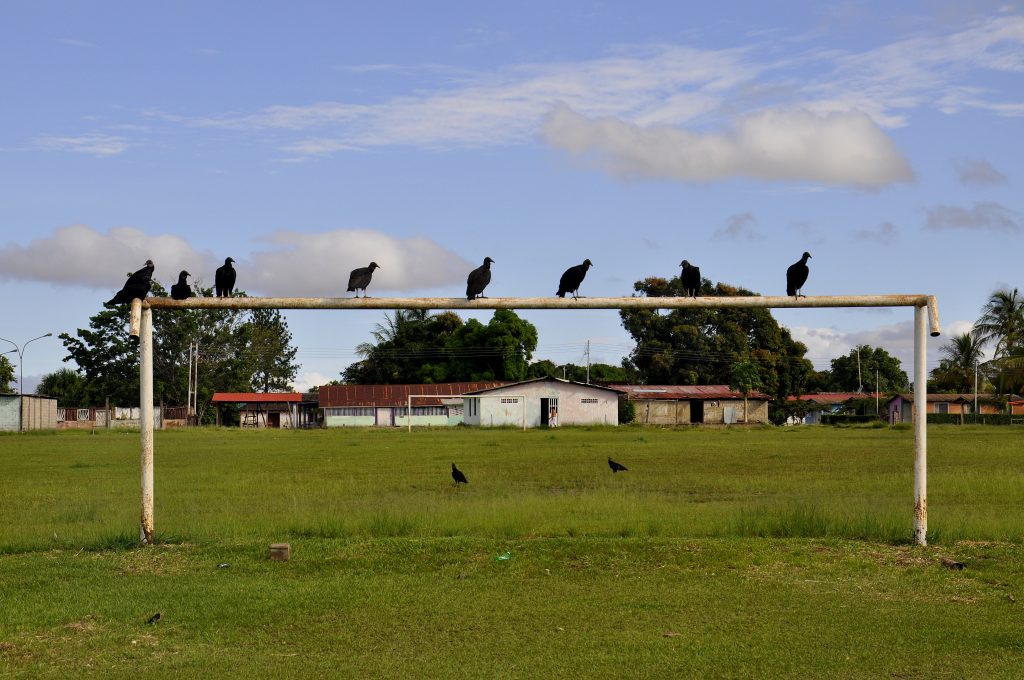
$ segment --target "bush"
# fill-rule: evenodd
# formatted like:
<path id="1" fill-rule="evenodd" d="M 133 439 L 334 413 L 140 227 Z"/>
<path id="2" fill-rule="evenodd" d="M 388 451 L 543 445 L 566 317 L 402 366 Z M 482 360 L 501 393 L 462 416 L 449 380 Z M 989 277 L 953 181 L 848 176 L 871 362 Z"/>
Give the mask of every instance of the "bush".
<path id="1" fill-rule="evenodd" d="M 830 415 L 821 415 L 821 424 L 826 425 L 845 425 L 857 423 L 869 423 L 880 420 L 876 415 L 855 415 L 834 414 Z"/>
<path id="2" fill-rule="evenodd" d="M 1000 425 L 1011 425 L 1011 419 L 1024 420 L 1024 416 L 1019 415 L 1011 416 L 1008 414 L 963 414 L 963 424 Z M 960 414 L 940 414 L 928 413 L 927 418 L 927 424 L 954 424 L 958 425 L 962 422 Z"/>
<path id="3" fill-rule="evenodd" d="M 633 422 L 636 416 L 636 410 L 635 403 L 626 399 L 620 399 L 618 405 L 618 416 L 619 424 L 625 424 Z"/>

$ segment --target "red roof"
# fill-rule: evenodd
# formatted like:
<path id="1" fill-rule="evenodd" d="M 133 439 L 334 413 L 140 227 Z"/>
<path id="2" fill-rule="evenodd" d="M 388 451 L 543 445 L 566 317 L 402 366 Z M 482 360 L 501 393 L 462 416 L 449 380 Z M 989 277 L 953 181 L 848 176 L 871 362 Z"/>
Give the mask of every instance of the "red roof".
<path id="1" fill-rule="evenodd" d="M 216 403 L 269 403 L 298 402 L 302 402 L 302 395 L 299 393 L 214 393 L 212 401 Z"/>
<path id="2" fill-rule="evenodd" d="M 409 395 L 434 395 L 450 397 L 462 395 L 470 392 L 502 386 L 509 383 L 494 381 L 485 382 L 466 382 L 427 384 L 344 385 L 321 386 L 319 393 L 319 406 L 323 408 L 372 406 L 384 407 L 407 406 Z M 441 405 L 441 399 L 415 398 L 413 406 Z"/>
<path id="3" fill-rule="evenodd" d="M 607 386 L 627 393 L 629 399 L 671 400 L 690 399 L 743 399 L 742 393 L 732 389 L 727 385 L 637 385 L 614 384 Z M 751 391 L 747 398 L 760 399 L 770 399 L 769 395 L 758 391 Z"/>

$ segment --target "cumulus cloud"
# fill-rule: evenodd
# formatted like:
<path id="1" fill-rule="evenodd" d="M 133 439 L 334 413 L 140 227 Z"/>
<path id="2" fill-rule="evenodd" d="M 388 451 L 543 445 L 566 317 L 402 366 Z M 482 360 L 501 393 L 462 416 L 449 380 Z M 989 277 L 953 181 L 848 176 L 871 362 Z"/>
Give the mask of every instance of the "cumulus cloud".
<path id="1" fill-rule="evenodd" d="M 961 183 L 971 186 L 992 186 L 1006 183 L 1007 177 L 992 166 L 988 161 L 981 159 L 958 159 L 953 162 L 955 170 Z"/>
<path id="2" fill-rule="evenodd" d="M 154 277 L 169 287 L 183 268 L 197 275 L 212 267 L 215 260 L 211 254 L 198 252 L 183 239 L 173 235 L 151 235 L 132 227 L 115 227 L 104 233 L 85 225 L 72 225 L 58 229 L 50 236 L 34 239 L 26 246 L 10 243 L 0 248 L 0 278 L 8 280 L 26 280 L 101 288 L 118 289 L 123 284 L 126 273 L 141 268 L 147 259 L 152 259 L 156 267 Z"/>
<path id="3" fill-rule="evenodd" d="M 33 143 L 38 148 L 53 151 L 61 151 L 90 154 L 99 157 L 107 157 L 121 154 L 129 148 L 129 142 L 123 137 L 98 134 L 86 134 L 78 136 L 42 136 L 34 138 Z"/>
<path id="4" fill-rule="evenodd" d="M 859 240 L 876 242 L 888 245 L 893 243 L 898 240 L 899 232 L 896 226 L 889 222 L 885 222 L 874 228 L 864 228 L 854 232 L 854 237 Z"/>
<path id="5" fill-rule="evenodd" d="M 750 241 L 762 239 L 764 237 L 751 226 L 756 220 L 750 211 L 745 213 L 734 215 L 729 218 L 726 225 L 716 230 L 712 236 L 712 240 L 720 241 L 725 240 L 746 240 Z"/>
<path id="6" fill-rule="evenodd" d="M 913 172 L 890 138 L 865 114 L 854 112 L 819 115 L 801 110 L 768 110 L 738 118 L 724 132 L 695 132 L 675 127 L 660 126 L 644 128 L 618 118 L 588 118 L 560 104 L 550 114 L 544 126 L 544 138 L 551 145 L 586 159 L 614 176 L 671 179 L 687 182 L 709 182 L 742 177 L 762 180 L 801 181 L 872 188 L 913 179 Z"/>
<path id="7" fill-rule="evenodd" d="M 238 287 L 250 293 L 277 296 L 344 296 L 350 271 L 375 260 L 381 267 L 374 275 L 372 291 L 397 291 L 464 283 L 466 275 L 475 265 L 424 237 L 397 238 L 372 230 L 340 230 L 311 234 L 288 231 L 275 232 L 262 240 L 270 246 L 249 256 L 233 251 L 239 273 Z M 0 280 L 24 280 L 107 289 L 120 288 L 127 272 L 139 269 L 148 258 L 155 262 L 155 278 L 168 288 L 183 268 L 209 285 L 224 256 L 198 250 L 176 235 L 151 235 L 132 227 L 114 227 L 105 233 L 84 225 L 73 225 L 55 230 L 52 236 L 35 239 L 26 246 L 10 243 L 0 249 Z"/>
<path id="8" fill-rule="evenodd" d="M 371 291 L 407 291 L 424 288 L 464 284 L 467 273 L 476 265 L 425 237 L 396 238 L 376 231 L 363 229 L 346 229 L 311 234 L 292 231 L 277 231 L 265 239 L 271 246 L 270 250 L 252 253 L 246 266 L 249 270 L 244 286 L 275 296 L 345 296 L 350 271 L 374 261 L 381 267 L 374 274 Z"/>
<path id="9" fill-rule="evenodd" d="M 927 209 L 926 229 L 938 231 L 947 230 L 1018 232 L 1022 229 L 1021 217 L 1018 213 L 995 202 L 978 202 L 971 209 L 940 204 Z"/>

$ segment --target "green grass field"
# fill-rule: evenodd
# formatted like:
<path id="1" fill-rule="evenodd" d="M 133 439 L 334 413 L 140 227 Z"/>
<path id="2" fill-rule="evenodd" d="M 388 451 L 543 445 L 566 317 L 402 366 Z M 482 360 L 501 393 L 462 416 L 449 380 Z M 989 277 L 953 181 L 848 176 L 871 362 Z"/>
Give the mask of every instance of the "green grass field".
<path id="1" fill-rule="evenodd" d="M 1024 428 L 947 428 L 929 428 L 929 548 L 911 545 L 913 441 L 910 429 L 818 428 L 703 430 L 616 429 L 380 431 L 169 431 L 156 434 L 156 547 L 138 548 L 139 473 L 137 432 L 0 435 L 0 675 L 203 676 L 366 677 L 1022 677 L 1024 645 Z M 291 542 L 293 560 L 280 564 L 266 559 L 270 542 Z M 448 471 L 454 461 L 469 477 L 469 487 L 454 489 Z M 942 555 L 967 563 L 963 572 L 942 568 Z M 631 468 L 614 476 L 605 462 L 609 455 Z M 144 623 L 157 610 L 164 618 L 152 627 Z"/>

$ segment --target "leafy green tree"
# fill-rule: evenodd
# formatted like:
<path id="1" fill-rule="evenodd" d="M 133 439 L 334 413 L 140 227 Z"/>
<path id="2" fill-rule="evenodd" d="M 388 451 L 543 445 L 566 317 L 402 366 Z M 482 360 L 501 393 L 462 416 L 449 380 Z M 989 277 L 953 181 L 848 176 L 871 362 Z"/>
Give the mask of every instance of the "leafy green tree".
<path id="1" fill-rule="evenodd" d="M 623 325 L 636 342 L 636 347 L 624 364 L 626 371 L 634 371 L 638 382 L 650 384 L 728 384 L 731 379 L 731 365 L 740 358 L 756 363 L 765 390 L 781 403 L 788 395 L 801 393 L 813 366 L 804 356 L 807 347 L 793 339 L 789 331 L 777 323 L 767 308 L 691 309 L 660 310 L 632 309 L 619 312 Z M 634 288 L 639 294 L 651 297 L 684 295 L 678 276 L 669 280 L 653 277 L 635 283 Z M 752 296 L 753 292 L 722 283 L 704 282 L 701 293 L 708 296 Z"/>
<path id="2" fill-rule="evenodd" d="M 82 376 L 72 369 L 65 367 L 45 375 L 42 379 L 36 389 L 36 394 L 56 398 L 59 405 L 69 407 L 86 407 L 90 406 L 86 393 L 86 383 Z"/>
<path id="3" fill-rule="evenodd" d="M 949 341 L 940 348 L 940 362 L 938 367 L 932 371 L 932 378 L 935 388 L 940 391 L 973 392 L 974 388 L 976 371 L 980 364 L 983 356 L 983 349 L 982 344 L 976 336 L 969 332 L 951 337 Z M 978 379 L 984 380 L 984 373 Z"/>
<path id="4" fill-rule="evenodd" d="M 537 343 L 536 328 L 510 310 L 496 310 L 491 320 L 486 324 L 474 319 L 465 322 L 453 312 L 431 314 L 423 310 L 397 310 L 394 315 L 386 315 L 383 323 L 378 325 L 372 333 L 375 342 L 363 343 L 356 349 L 364 359 L 349 366 L 342 374 L 345 382 L 361 384 L 384 383 L 435 383 L 455 381 L 499 380 L 521 380 L 527 378 L 530 359 Z"/>
<path id="5" fill-rule="evenodd" d="M 298 371 L 298 364 L 294 361 L 298 349 L 291 344 L 292 335 L 282 314 L 277 309 L 257 309 L 252 311 L 246 324 L 252 368 L 251 386 L 255 392 L 285 391 L 290 389 L 290 381 L 294 379 Z"/>
<path id="6" fill-rule="evenodd" d="M 735 363 L 732 365 L 729 384 L 731 388 L 740 391 L 744 399 L 744 423 L 748 423 L 748 397 L 750 393 L 762 387 L 762 383 L 758 367 L 752 362 L 748 360 L 744 360 Z"/>
<path id="7" fill-rule="evenodd" d="M 14 371 L 15 367 L 5 355 L 0 355 L 0 393 L 12 393 L 16 390 L 10 386 L 15 380 L 15 375 Z"/>
<path id="8" fill-rule="evenodd" d="M 571 380 L 578 382 L 586 382 L 588 376 L 586 365 L 567 364 L 557 365 L 549 360 L 541 360 L 530 365 L 527 374 L 527 378 L 532 378 L 549 376 Z M 589 378 L 590 382 L 596 384 L 624 383 L 628 382 L 627 372 L 623 367 L 600 363 L 590 364 Z"/>
<path id="9" fill-rule="evenodd" d="M 832 359 L 831 366 L 832 383 L 835 391 L 857 391 L 862 385 L 866 391 L 874 391 L 877 369 L 879 392 L 891 392 L 907 389 L 909 385 L 909 379 L 906 372 L 902 370 L 899 360 L 882 348 L 873 348 L 868 345 L 858 345 L 846 355 Z M 860 365 L 860 383 L 858 377 L 858 353 Z"/>
<path id="10" fill-rule="evenodd" d="M 993 344 L 994 350 L 993 359 L 986 367 L 1001 394 L 1024 390 L 1024 296 L 1015 288 L 1012 292 L 1007 290 L 998 290 L 993 293 L 982 309 L 982 313 L 971 332 L 981 345 Z"/>

